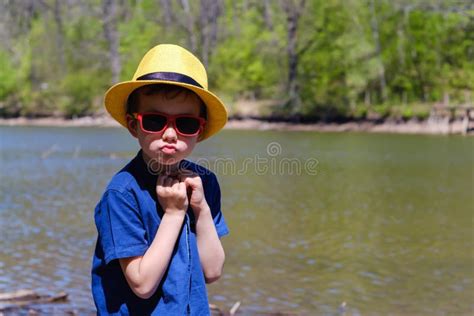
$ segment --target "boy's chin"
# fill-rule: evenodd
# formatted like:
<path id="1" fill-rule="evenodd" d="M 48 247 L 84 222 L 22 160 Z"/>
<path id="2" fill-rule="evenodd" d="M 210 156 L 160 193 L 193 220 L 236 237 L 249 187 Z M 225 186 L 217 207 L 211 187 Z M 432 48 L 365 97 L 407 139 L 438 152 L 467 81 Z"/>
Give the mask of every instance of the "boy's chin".
<path id="1" fill-rule="evenodd" d="M 183 158 L 172 156 L 168 156 L 158 155 L 151 159 L 154 161 L 154 162 L 164 166 L 172 166 L 179 163 Z"/>
<path id="2" fill-rule="evenodd" d="M 168 159 L 157 159 L 158 163 L 162 165 L 167 167 L 171 167 L 178 164 L 182 159 L 170 158 Z"/>
<path id="3" fill-rule="evenodd" d="M 168 159 L 161 157 L 153 158 L 148 161 L 147 166 L 148 170 L 149 170 L 156 174 L 167 173 L 172 173 L 176 171 L 179 165 L 179 162 L 183 159 L 169 158 Z"/>
<path id="4" fill-rule="evenodd" d="M 179 162 L 185 158 L 186 157 L 181 157 L 181 155 L 177 156 L 178 155 L 165 155 L 161 153 L 157 154 L 148 155 L 144 152 L 144 157 L 145 161 L 152 164 L 156 166 L 160 166 L 171 167 L 178 164 Z"/>

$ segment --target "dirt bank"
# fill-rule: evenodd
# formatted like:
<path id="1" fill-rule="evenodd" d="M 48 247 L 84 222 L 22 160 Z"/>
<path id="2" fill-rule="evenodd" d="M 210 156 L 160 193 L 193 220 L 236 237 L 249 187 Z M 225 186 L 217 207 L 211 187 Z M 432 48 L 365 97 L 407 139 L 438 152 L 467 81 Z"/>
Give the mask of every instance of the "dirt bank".
<path id="1" fill-rule="evenodd" d="M 363 132 L 386 133 L 421 134 L 462 134 L 466 128 L 462 120 L 458 120 L 451 122 L 446 119 L 439 120 L 431 119 L 420 121 L 415 120 L 403 122 L 387 121 L 383 122 L 361 121 L 355 121 L 343 123 L 310 123 L 306 124 L 283 122 L 269 122 L 264 120 L 254 119 L 230 119 L 225 128 L 230 129 L 261 130 L 305 131 L 336 132 Z M 85 117 L 73 119 L 55 118 L 51 117 L 47 118 L 20 118 L 0 119 L 0 125 L 7 126 L 50 126 L 73 127 L 119 127 L 120 125 L 108 116 L 102 116 L 100 117 Z"/>

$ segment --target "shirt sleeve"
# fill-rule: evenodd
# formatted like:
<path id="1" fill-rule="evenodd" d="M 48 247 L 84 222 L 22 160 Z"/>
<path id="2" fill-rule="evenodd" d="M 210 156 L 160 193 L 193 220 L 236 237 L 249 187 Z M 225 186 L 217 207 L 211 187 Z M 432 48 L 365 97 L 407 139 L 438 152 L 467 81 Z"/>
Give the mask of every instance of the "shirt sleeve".
<path id="1" fill-rule="evenodd" d="M 136 202 L 129 192 L 120 192 L 116 190 L 107 190 L 95 210 L 95 221 L 97 228 L 101 246 L 103 251 L 106 264 L 115 259 L 139 256 L 143 255 L 149 247 L 146 237 L 146 234 Z"/>
<path id="2" fill-rule="evenodd" d="M 221 193 L 219 184 L 217 178 L 214 174 L 211 174 L 210 184 L 209 186 L 211 189 L 212 194 L 207 200 L 209 205 L 216 229 L 218 236 L 221 237 L 229 234 L 229 230 L 227 226 L 226 222 L 221 210 Z"/>

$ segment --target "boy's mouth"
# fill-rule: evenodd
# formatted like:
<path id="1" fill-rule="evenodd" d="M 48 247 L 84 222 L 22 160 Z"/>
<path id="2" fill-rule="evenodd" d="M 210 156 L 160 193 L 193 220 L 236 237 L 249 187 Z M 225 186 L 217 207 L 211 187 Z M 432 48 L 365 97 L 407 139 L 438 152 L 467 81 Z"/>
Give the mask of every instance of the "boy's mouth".
<path id="1" fill-rule="evenodd" d="M 176 147 L 169 145 L 164 145 L 166 146 L 162 146 L 160 149 L 163 153 L 168 154 L 172 154 L 176 153 L 177 150 Z"/>

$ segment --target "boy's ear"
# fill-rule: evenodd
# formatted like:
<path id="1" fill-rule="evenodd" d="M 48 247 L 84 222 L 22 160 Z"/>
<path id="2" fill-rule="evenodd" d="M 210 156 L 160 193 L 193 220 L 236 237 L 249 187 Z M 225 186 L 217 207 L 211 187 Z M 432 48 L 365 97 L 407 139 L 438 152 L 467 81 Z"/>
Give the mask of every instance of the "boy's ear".
<path id="1" fill-rule="evenodd" d="M 136 138 L 138 137 L 137 133 L 138 123 L 137 119 L 136 119 L 132 116 L 129 114 L 126 115 L 127 124 L 127 128 L 131 135 Z"/>

